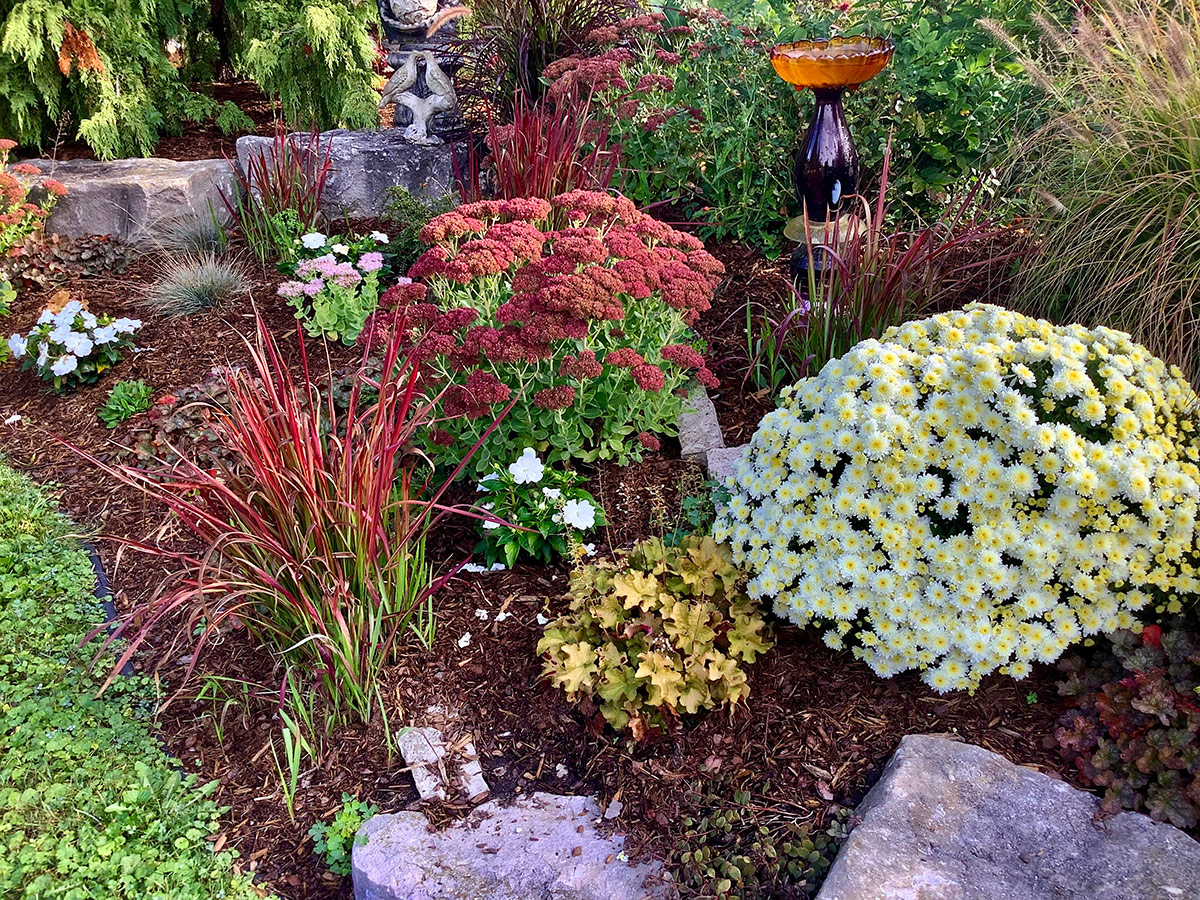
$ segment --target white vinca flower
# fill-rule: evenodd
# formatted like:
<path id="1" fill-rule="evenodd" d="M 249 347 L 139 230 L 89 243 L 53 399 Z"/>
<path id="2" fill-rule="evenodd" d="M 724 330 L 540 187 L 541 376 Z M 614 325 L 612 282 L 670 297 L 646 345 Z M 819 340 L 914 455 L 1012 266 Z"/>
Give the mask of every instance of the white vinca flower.
<path id="1" fill-rule="evenodd" d="M 508 471 L 513 477 L 516 484 L 524 484 L 540 482 L 544 474 L 544 466 L 533 448 L 527 446 L 520 457 L 508 467 Z"/>
<path id="2" fill-rule="evenodd" d="M 304 248 L 312 250 L 319 249 L 325 246 L 327 238 L 324 234 L 317 232 L 311 232 L 301 236 L 300 241 Z"/>
<path id="3" fill-rule="evenodd" d="M 561 513 L 562 523 L 582 531 L 588 530 L 594 527 L 596 519 L 594 505 L 586 500 L 568 500 L 563 506 Z"/>
<path id="4" fill-rule="evenodd" d="M 890 329 L 781 393 L 781 406 L 766 416 L 727 484 L 731 495 L 714 524 L 714 536 L 732 545 L 735 562 L 749 570 L 748 594 L 773 598 L 777 612 L 801 625 L 819 624 L 830 647 L 848 647 L 883 677 L 916 668 L 936 690 L 972 689 L 991 671 L 1024 678 L 1035 662 L 1051 662 L 1083 637 L 1134 625 L 1134 612 L 1156 602 L 1178 611 L 1182 598 L 1200 592 L 1200 476 L 1195 394 L 1180 374 L 1117 331 L 1055 326 L 993 306 L 973 304 L 965 309 Z"/>

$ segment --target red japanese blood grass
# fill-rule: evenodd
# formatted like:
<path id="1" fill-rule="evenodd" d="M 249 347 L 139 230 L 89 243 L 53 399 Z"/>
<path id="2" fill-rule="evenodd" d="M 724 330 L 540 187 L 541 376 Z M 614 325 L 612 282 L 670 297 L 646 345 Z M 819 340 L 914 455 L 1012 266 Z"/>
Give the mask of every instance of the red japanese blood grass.
<path id="1" fill-rule="evenodd" d="M 573 190 L 608 190 L 619 164 L 619 150 L 609 145 L 608 130 L 594 115 L 590 96 L 571 97 L 566 100 L 531 102 L 521 93 L 513 101 L 512 122 L 501 124 L 489 110 L 487 145 L 490 151 L 488 163 L 493 191 L 498 200 L 532 197 L 547 199 Z M 484 195 L 478 178 L 464 195 L 464 202 L 482 199 Z M 469 170 L 478 173 L 478 165 Z"/>
<path id="2" fill-rule="evenodd" d="M 457 470 L 445 481 L 433 482 L 431 468 L 415 446 L 423 432 L 438 422 L 439 395 L 429 393 L 420 367 L 395 339 L 384 346 L 379 380 L 357 379 L 344 412 L 314 387 L 302 342 L 302 377 L 297 382 L 261 319 L 256 343 L 249 346 L 251 367 L 227 374 L 228 407 L 215 426 L 235 463 L 206 470 L 184 455 L 175 467 L 150 473 L 130 466 L 112 466 L 76 451 L 112 476 L 168 506 L 185 530 L 205 545 L 199 556 L 120 538 L 122 545 L 172 561 L 176 568 L 150 597 L 127 612 L 104 646 L 123 636 L 129 639 L 112 672 L 121 669 L 152 633 L 170 629 L 174 635 L 161 659 L 174 659 L 179 645 L 194 640 L 187 676 L 212 638 L 229 626 L 244 626 L 286 666 L 285 683 L 317 686 L 330 702 L 333 717 L 349 714 L 366 722 L 381 705 L 376 686 L 380 670 L 389 662 L 413 615 L 456 570 L 434 579 L 423 555 L 428 529 L 446 514 L 485 515 L 441 502 Z M 465 451 L 461 469 L 478 445 Z"/>
<path id="3" fill-rule="evenodd" d="M 322 200 L 332 161 L 332 144 L 321 147 L 319 131 L 313 130 L 302 140 L 289 134 L 283 126 L 278 125 L 269 151 L 250 152 L 244 173 L 236 161 L 229 160 L 237 183 L 236 197 L 221 197 L 226 209 L 241 228 L 251 249 L 262 264 L 267 263 L 272 250 L 280 254 L 296 237 L 292 230 L 298 227 L 302 233 L 314 230 L 322 218 Z M 290 214 L 294 214 L 295 222 L 289 222 Z"/>

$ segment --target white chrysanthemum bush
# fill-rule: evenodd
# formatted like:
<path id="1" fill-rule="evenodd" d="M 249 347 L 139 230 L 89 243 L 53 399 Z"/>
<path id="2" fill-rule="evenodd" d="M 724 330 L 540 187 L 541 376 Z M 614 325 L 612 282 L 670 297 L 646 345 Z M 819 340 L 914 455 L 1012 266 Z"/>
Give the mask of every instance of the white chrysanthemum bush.
<path id="1" fill-rule="evenodd" d="M 1194 392 L 1181 376 L 1121 333 L 1102 328 L 1058 327 L 993 306 L 978 305 L 888 330 L 880 341 L 867 341 L 784 392 L 780 408 L 766 416 L 729 483 L 731 499 L 721 512 L 713 534 L 732 545 L 735 561 L 750 572 L 749 595 L 774 598 L 776 612 L 800 625 L 822 625 L 829 646 L 848 646 L 883 677 L 916 668 L 936 690 L 971 689 L 993 670 L 1023 678 L 1035 661 L 1051 661 L 1084 636 L 1131 626 L 1138 610 L 1163 606 L 1174 610 L 1199 588 L 1196 519 L 1200 490 Z"/>

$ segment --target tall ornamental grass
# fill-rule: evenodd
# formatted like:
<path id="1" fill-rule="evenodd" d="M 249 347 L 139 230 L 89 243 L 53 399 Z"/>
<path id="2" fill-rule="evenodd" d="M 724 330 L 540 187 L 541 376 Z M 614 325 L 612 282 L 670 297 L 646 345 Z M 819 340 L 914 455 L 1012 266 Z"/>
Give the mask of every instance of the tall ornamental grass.
<path id="1" fill-rule="evenodd" d="M 319 689 L 334 720 L 346 715 L 366 721 L 382 706 L 378 677 L 431 597 L 455 570 L 435 579 L 425 558 L 426 535 L 438 519 L 458 509 L 443 503 L 443 494 L 458 470 L 445 481 L 433 482 L 431 468 L 415 446 L 433 421 L 439 397 L 427 391 L 418 364 L 393 341 L 382 352 L 382 376 L 376 381 L 358 378 L 344 411 L 314 387 L 301 341 L 301 379 L 296 379 L 261 320 L 249 367 L 227 374 L 228 409 L 218 417 L 217 431 L 235 463 L 205 469 L 185 455 L 173 469 L 151 472 L 92 461 L 111 475 L 167 505 L 185 531 L 206 549 L 198 553 L 172 551 L 129 539 L 122 543 L 172 562 L 174 572 L 123 616 L 113 636 L 129 638 L 113 671 L 118 671 L 153 634 L 169 644 L 159 659 L 175 659 L 182 644 L 190 644 L 189 676 L 201 653 L 226 629 L 240 625 L 278 658 L 285 684 Z"/>
<path id="2" fill-rule="evenodd" d="M 1048 113 L 1043 124 L 1023 142 L 1018 155 L 1018 176 L 1030 201 L 1031 223 L 1041 236 L 1041 253 L 1025 270 L 1017 291 L 1022 307 L 1056 318 L 1125 329 L 1157 355 L 1195 375 L 1200 371 L 1200 329 L 1195 318 L 1200 291 L 1200 11 L 1192 0 L 1104 0 L 1077 14 L 1069 31 L 1043 18 L 1040 23 L 1047 51 L 1039 61 L 1025 55 L 1024 65 L 1043 92 Z M 1009 41 L 1000 24 L 988 23 L 993 33 Z"/>

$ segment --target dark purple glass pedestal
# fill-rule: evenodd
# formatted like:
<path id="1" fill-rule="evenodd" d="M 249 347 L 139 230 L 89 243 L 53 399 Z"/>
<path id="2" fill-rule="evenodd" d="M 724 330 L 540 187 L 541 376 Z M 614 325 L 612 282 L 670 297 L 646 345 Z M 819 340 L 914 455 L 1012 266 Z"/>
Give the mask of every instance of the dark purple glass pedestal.
<path id="1" fill-rule="evenodd" d="M 858 155 L 843 111 L 842 100 L 847 87 L 814 88 L 816 103 L 801 146 L 794 157 L 793 176 L 796 191 L 811 222 L 826 222 L 836 216 L 844 197 L 857 193 L 860 168 Z M 802 244 L 792 254 L 791 269 L 793 280 L 806 279 L 809 260 L 807 247 Z M 821 254 L 819 250 L 814 254 L 817 271 L 821 269 Z"/>

